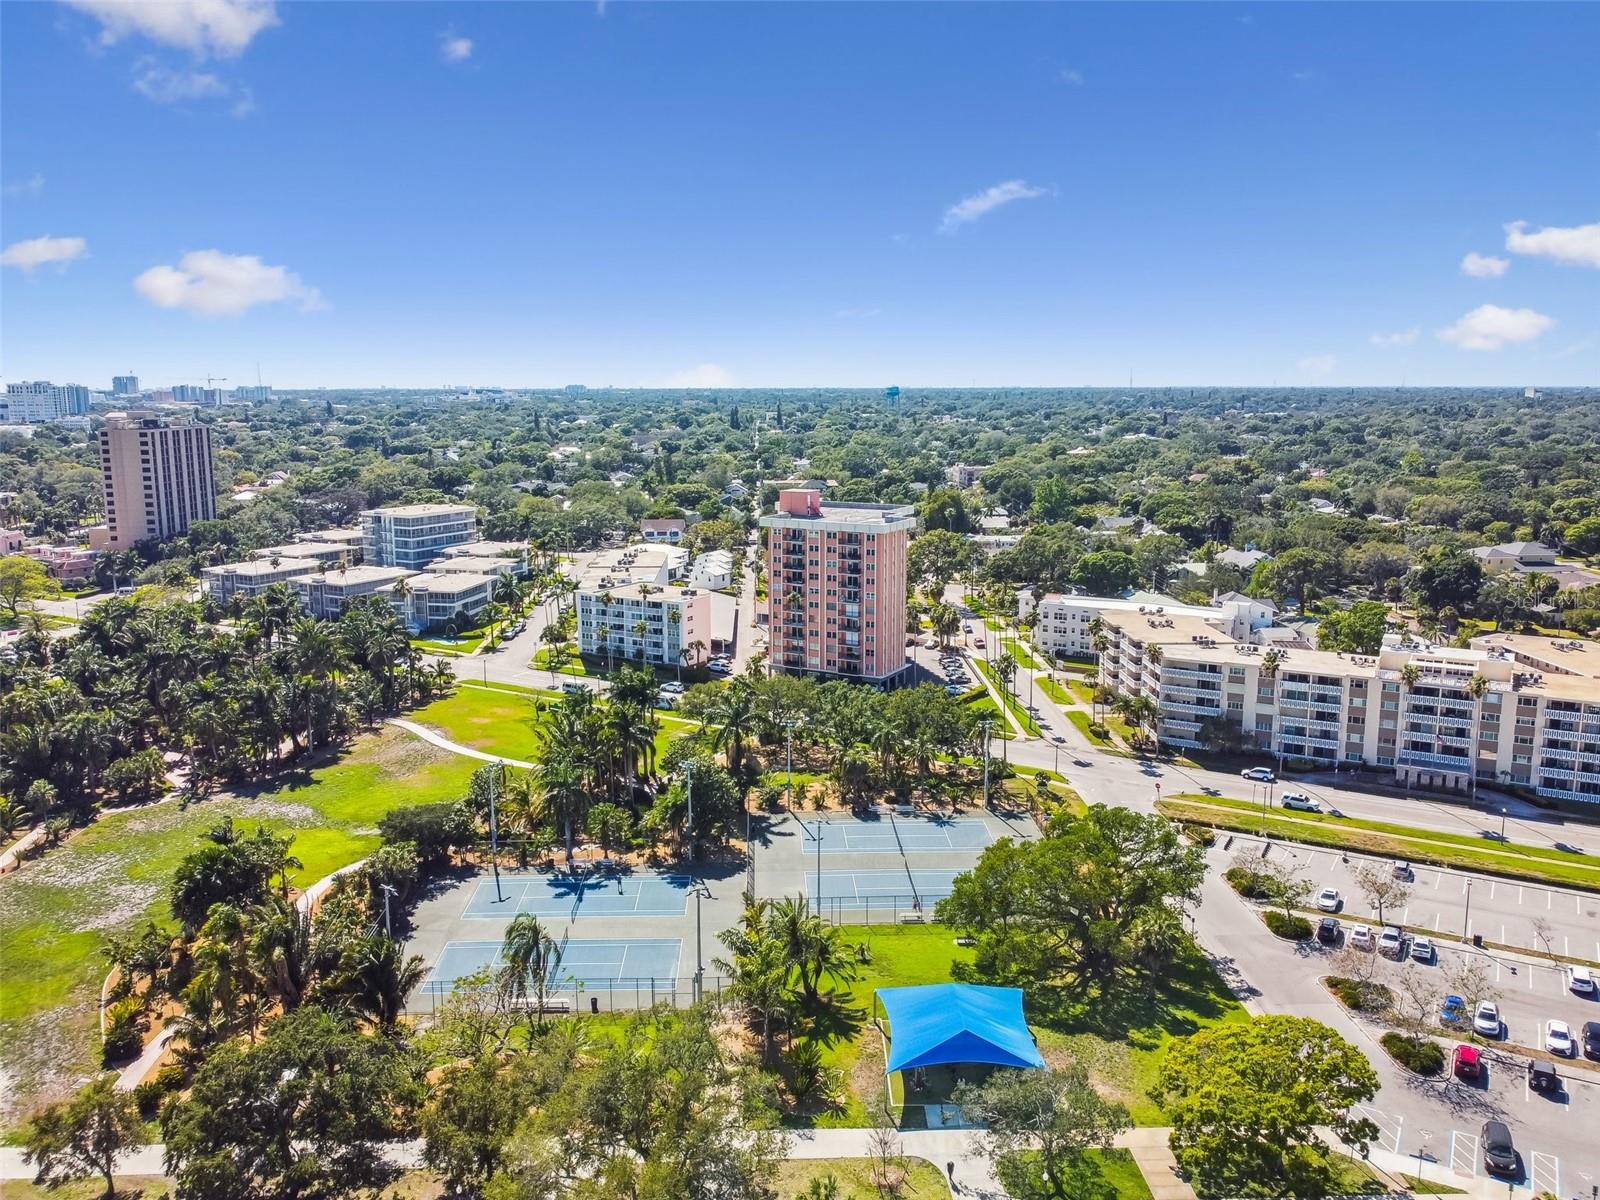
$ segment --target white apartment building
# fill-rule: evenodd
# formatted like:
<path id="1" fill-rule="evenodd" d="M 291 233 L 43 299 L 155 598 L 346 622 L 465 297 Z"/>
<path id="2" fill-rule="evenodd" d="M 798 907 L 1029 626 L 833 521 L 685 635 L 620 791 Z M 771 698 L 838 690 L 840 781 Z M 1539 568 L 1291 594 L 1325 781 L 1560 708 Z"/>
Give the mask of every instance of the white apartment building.
<path id="1" fill-rule="evenodd" d="M 323 619 L 334 619 L 340 616 L 350 601 L 376 593 L 387 593 L 397 582 L 413 574 L 401 568 L 362 565 L 339 568 L 295 577 L 289 582 L 298 595 L 302 607 L 309 615 Z"/>
<path id="2" fill-rule="evenodd" d="M 445 559 L 461 557 L 507 560 L 512 564 L 512 571 L 517 578 L 525 577 L 530 571 L 530 560 L 528 544 L 522 542 L 475 540 L 448 547 L 429 569 L 436 569 L 439 562 Z M 497 571 L 505 568 L 500 566 Z"/>
<path id="3" fill-rule="evenodd" d="M 1109 643 L 1100 672 L 1116 692 L 1149 696 L 1158 707 L 1157 736 L 1168 745 L 1196 747 L 1227 726 L 1242 744 L 1289 759 L 1392 770 L 1399 787 L 1462 792 L 1477 784 L 1519 786 L 1554 800 L 1600 805 L 1600 649 L 1589 643 L 1497 634 L 1477 639 L 1469 649 L 1442 647 L 1389 634 L 1377 656 L 1358 656 L 1295 648 L 1279 651 L 1275 671 L 1268 663 L 1272 648 L 1235 641 L 1200 618 L 1150 613 L 1112 614 L 1103 619 Z"/>
<path id="4" fill-rule="evenodd" d="M 477 512 L 473 506 L 450 504 L 416 504 L 372 509 L 361 513 L 364 562 L 376 566 L 396 566 L 419 572 L 452 546 L 475 541 L 477 534 Z"/>
<path id="5" fill-rule="evenodd" d="M 275 560 L 270 556 L 245 561 L 206 567 L 201 570 L 201 589 L 219 602 L 226 603 L 236 596 L 247 599 L 277 584 L 285 584 L 298 577 L 309 575 L 324 570 L 323 564 L 314 559 L 298 557 L 280 557 Z"/>
<path id="6" fill-rule="evenodd" d="M 709 590 L 721 590 L 732 586 L 733 556 L 728 550 L 713 550 L 700 555 L 693 560 L 689 573 L 689 582 L 692 586 Z"/>
<path id="7" fill-rule="evenodd" d="M 1205 621 L 1211 628 L 1208 632 L 1219 632 L 1236 641 L 1249 641 L 1253 632 L 1271 626 L 1277 609 L 1269 602 L 1229 592 L 1210 607 L 1161 602 L 1167 597 L 1154 597 L 1155 603 L 1137 597 L 1130 599 L 1051 593 L 1036 601 L 1026 589 L 1018 594 L 1018 616 L 1024 617 L 1038 608 L 1031 641 L 1038 649 L 1058 657 L 1086 659 L 1094 655 L 1094 623 L 1115 615 L 1141 615 L 1147 613 Z"/>
<path id="8" fill-rule="evenodd" d="M 649 585 L 629 584 L 608 589 L 581 590 L 576 593 L 578 642 L 580 653 L 668 666 L 697 665 L 704 659 L 711 641 L 709 592 L 691 587 L 653 587 Z"/>
<path id="9" fill-rule="evenodd" d="M 0 424 L 27 424 L 60 421 L 69 418 L 86 416 L 89 412 L 90 392 L 86 386 L 74 384 L 55 385 L 44 381 L 26 381 L 7 384 L 4 394 L 0 396 Z"/>
<path id="10" fill-rule="evenodd" d="M 411 576 L 406 581 L 406 595 L 402 597 L 390 592 L 403 621 L 418 631 L 441 627 L 453 621 L 459 629 L 469 627 L 481 611 L 492 601 L 495 577 L 466 573 L 436 573 L 430 572 Z"/>
<path id="11" fill-rule="evenodd" d="M 519 574 L 516 562 L 511 558 L 465 555 L 447 555 L 434 560 L 427 568 L 428 572 L 436 574 L 470 574 L 514 578 Z"/>
<path id="12" fill-rule="evenodd" d="M 672 580 L 682 578 L 690 560 L 688 551 L 680 547 L 635 543 L 602 551 L 593 556 L 576 580 L 579 590 L 599 591 L 630 584 L 644 584 L 663 587 Z"/>
<path id="13" fill-rule="evenodd" d="M 307 541 L 263 548 L 253 552 L 252 557 L 256 559 L 310 559 L 326 567 L 349 563 L 356 551 L 347 543 Z"/>

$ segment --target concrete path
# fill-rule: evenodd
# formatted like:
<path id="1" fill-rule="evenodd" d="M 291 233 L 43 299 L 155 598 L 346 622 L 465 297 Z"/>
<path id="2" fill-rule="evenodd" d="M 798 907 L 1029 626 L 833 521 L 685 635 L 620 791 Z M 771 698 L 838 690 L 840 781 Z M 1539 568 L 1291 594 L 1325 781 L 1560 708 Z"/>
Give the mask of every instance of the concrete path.
<path id="1" fill-rule="evenodd" d="M 439 748 L 455 754 L 491 763 L 502 763 L 508 766 L 531 770 L 535 768 L 536 764 L 503 756 L 493 755 L 453 741 L 421 724 L 401 718 L 388 718 L 385 723 L 405 730 Z"/>
<path id="2" fill-rule="evenodd" d="M 176 1032 L 177 1024 L 169 1023 L 163 1027 L 145 1047 L 140 1056 L 121 1070 L 114 1088 L 119 1091 L 131 1091 L 145 1080 L 155 1069 L 165 1052 L 168 1043 Z"/>

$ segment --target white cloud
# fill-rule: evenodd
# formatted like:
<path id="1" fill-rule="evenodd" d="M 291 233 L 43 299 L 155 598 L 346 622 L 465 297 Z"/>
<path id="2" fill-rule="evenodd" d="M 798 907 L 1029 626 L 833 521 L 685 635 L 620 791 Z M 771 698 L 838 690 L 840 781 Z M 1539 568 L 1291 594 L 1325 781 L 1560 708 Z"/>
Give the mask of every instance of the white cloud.
<path id="1" fill-rule="evenodd" d="M 977 194 L 965 198 L 945 211 L 940 230 L 945 233 L 953 233 L 963 225 L 973 222 L 998 208 L 1016 201 L 1038 197 L 1045 194 L 1045 189 L 1032 186 L 1022 180 L 1010 180 L 992 186 Z"/>
<path id="2" fill-rule="evenodd" d="M 1336 357 L 1330 354 L 1305 357 L 1298 361 L 1297 366 L 1301 372 L 1313 375 L 1326 375 L 1332 372 L 1336 363 Z"/>
<path id="3" fill-rule="evenodd" d="M 1600 222 L 1571 228 L 1547 227 L 1532 233 L 1526 232 L 1527 221 L 1516 221 L 1505 226 L 1507 235 L 1505 248 L 1513 253 L 1550 258 L 1564 265 L 1578 265 L 1600 268 Z"/>
<path id="4" fill-rule="evenodd" d="M 283 266 L 269 266 L 253 255 L 230 255 L 213 249 L 185 253 L 176 266 L 158 264 L 135 277 L 134 288 L 153 304 L 163 308 L 183 309 L 202 315 L 236 315 L 256 305 L 284 301 L 297 303 L 301 311 L 312 311 L 326 307 L 320 292 Z"/>
<path id="5" fill-rule="evenodd" d="M 1498 257 L 1481 255 L 1476 252 L 1468 252 L 1460 262 L 1460 272 L 1464 275 L 1475 278 L 1497 278 L 1503 276 L 1509 268 L 1510 260 Z"/>
<path id="6" fill-rule="evenodd" d="M 41 174 L 36 172 L 28 178 L 5 186 L 3 190 L 6 195 L 19 196 L 36 196 L 42 193 L 45 185 L 45 177 Z"/>
<path id="7" fill-rule="evenodd" d="M 1467 313 L 1448 328 L 1438 331 L 1438 338 L 1466 349 L 1481 350 L 1498 350 L 1507 344 L 1528 342 L 1536 339 L 1556 324 L 1554 319 L 1530 309 L 1510 309 L 1487 303 Z"/>
<path id="8" fill-rule="evenodd" d="M 1420 338 L 1421 328 L 1414 327 L 1408 330 L 1391 333 L 1375 334 L 1368 337 L 1371 344 L 1378 346 L 1400 346 L 1413 344 Z"/>
<path id="9" fill-rule="evenodd" d="M 241 118 L 255 111 L 253 92 L 248 86 L 236 85 L 209 71 L 174 70 L 146 58 L 137 65 L 133 85 L 134 89 L 155 103 L 166 104 L 215 100 L 229 104 L 230 115 Z"/>
<path id="10" fill-rule="evenodd" d="M 229 94 L 229 87 L 215 73 L 195 71 L 174 71 L 163 66 L 151 64 L 145 67 L 135 76 L 133 85 L 136 91 L 157 103 L 166 104 L 225 96 Z"/>
<path id="11" fill-rule="evenodd" d="M 447 63 L 460 63 L 469 59 L 474 49 L 474 42 L 469 38 L 450 34 L 446 34 L 441 36 L 440 49 L 441 58 Z"/>
<path id="12" fill-rule="evenodd" d="M 731 373 L 716 363 L 704 363 L 689 369 L 675 373 L 667 381 L 666 386 L 684 388 L 725 388 L 734 386 L 734 379 Z"/>
<path id="13" fill-rule="evenodd" d="M 279 23 L 274 0 L 64 0 L 68 5 L 96 17 L 102 25 L 100 41 L 108 46 L 134 34 L 199 55 L 211 53 L 227 58 L 240 54 L 258 33 Z"/>
<path id="14" fill-rule="evenodd" d="M 37 267 L 52 263 L 66 263 L 83 257 L 87 250 L 87 241 L 81 237 L 65 237 L 61 238 L 45 235 L 41 237 L 15 242 L 0 253 L 0 265 L 15 267 L 29 274 Z"/>
<path id="15" fill-rule="evenodd" d="M 1072 68 L 1063 68 L 1058 75 L 1062 83 L 1074 86 L 1083 86 L 1085 81 L 1082 71 Z"/>

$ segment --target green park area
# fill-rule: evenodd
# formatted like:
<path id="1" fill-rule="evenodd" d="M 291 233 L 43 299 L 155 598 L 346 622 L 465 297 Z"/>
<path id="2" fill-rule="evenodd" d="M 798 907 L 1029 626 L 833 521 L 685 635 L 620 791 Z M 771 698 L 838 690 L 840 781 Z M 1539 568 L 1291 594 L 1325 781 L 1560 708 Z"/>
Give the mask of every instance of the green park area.
<path id="1" fill-rule="evenodd" d="M 36 861 L 0 879 L 0 962 L 5 963 L 5 986 L 0 991 L 0 1044 L 18 1096 L 24 1099 L 83 1077 L 95 1067 L 96 999 L 108 965 L 101 952 L 110 936 L 128 933 L 153 920 L 171 927 L 166 894 L 174 870 L 207 830 L 228 816 L 242 829 L 266 828 L 295 834 L 290 851 L 302 864 L 290 877 L 302 887 L 363 856 L 378 845 L 377 821 L 393 806 L 457 799 L 465 794 L 474 762 L 429 746 L 404 731 L 389 729 L 362 737 L 338 762 L 285 775 L 259 787 L 221 792 L 184 808 L 174 798 L 155 805 L 106 814 Z"/>
<path id="2" fill-rule="evenodd" d="M 1044 665 L 1035 657 L 1026 643 L 1014 635 L 1004 635 L 1001 640 L 1002 648 L 1011 653 L 1021 667 L 1034 671 L 1040 671 L 1045 669 Z"/>
<path id="3" fill-rule="evenodd" d="M 1520 879 L 1600 891 L 1600 857 L 1473 836 L 1322 813 L 1288 812 L 1275 808 L 1264 814 L 1259 805 L 1241 799 L 1194 793 L 1178 793 L 1159 802 L 1158 809 L 1175 819 L 1241 832 L 1266 835 L 1309 844 L 1357 851 L 1446 867 L 1472 870 Z"/>
<path id="4" fill-rule="evenodd" d="M 1014 717 L 1025 733 L 1032 736 L 1042 736 L 1042 731 L 1036 722 L 1019 700 L 1004 687 L 1001 680 L 991 665 L 981 659 L 972 659 L 977 668 L 1000 696 L 1008 712 Z"/>

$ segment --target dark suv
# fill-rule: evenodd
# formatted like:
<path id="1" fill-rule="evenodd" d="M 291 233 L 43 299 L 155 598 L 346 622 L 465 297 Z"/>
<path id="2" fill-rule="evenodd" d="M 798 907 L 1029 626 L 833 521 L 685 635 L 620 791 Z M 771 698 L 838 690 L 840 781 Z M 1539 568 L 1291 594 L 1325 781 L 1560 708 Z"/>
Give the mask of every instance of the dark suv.
<path id="1" fill-rule="evenodd" d="M 1580 1042 L 1584 1056 L 1591 1059 L 1600 1060 L 1600 1021 L 1590 1021 L 1583 1025 L 1580 1032 Z"/>
<path id="2" fill-rule="evenodd" d="M 1519 1158 L 1508 1127 L 1502 1121 L 1490 1120 L 1483 1125 L 1479 1138 L 1487 1172 L 1504 1176 L 1515 1176 L 1519 1174 Z"/>

